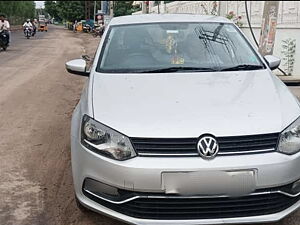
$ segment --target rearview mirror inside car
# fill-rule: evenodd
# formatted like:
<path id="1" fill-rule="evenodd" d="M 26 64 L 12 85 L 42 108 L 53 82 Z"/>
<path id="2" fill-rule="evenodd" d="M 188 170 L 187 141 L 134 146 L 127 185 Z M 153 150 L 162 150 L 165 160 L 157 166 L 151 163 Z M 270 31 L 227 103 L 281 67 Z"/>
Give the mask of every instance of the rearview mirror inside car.
<path id="1" fill-rule="evenodd" d="M 271 70 L 274 70 L 278 68 L 281 62 L 281 59 L 275 56 L 271 55 L 268 55 L 264 56 L 264 57 L 269 66 Z"/>
<path id="2" fill-rule="evenodd" d="M 67 71 L 70 73 L 83 76 L 89 76 L 89 73 L 86 68 L 86 61 L 83 59 L 76 59 L 69 61 L 65 64 L 66 66 Z"/>

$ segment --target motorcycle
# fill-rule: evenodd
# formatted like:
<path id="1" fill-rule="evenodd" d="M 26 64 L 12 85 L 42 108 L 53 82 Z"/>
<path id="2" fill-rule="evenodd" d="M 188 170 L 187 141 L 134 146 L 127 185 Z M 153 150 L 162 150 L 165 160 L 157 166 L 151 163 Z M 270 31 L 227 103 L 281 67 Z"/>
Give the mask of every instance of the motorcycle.
<path id="1" fill-rule="evenodd" d="M 4 30 L 0 30 L 0 48 L 1 48 L 5 51 L 7 49 L 8 45 L 8 40 L 9 42 L 8 37 L 8 31 Z"/>
<path id="2" fill-rule="evenodd" d="M 31 35 L 33 38 L 36 33 L 36 26 L 33 27 L 32 35 Z"/>
<path id="3" fill-rule="evenodd" d="M 105 28 L 104 26 L 98 26 L 94 28 L 93 31 L 93 37 L 95 37 L 99 36 L 101 38 L 104 32 Z"/>
<path id="4" fill-rule="evenodd" d="M 32 32 L 30 28 L 29 27 L 25 27 L 24 30 L 24 34 L 27 39 L 28 39 L 32 36 Z"/>
<path id="5" fill-rule="evenodd" d="M 92 27 L 88 24 L 85 24 L 83 27 L 83 32 L 90 33 L 92 31 Z"/>

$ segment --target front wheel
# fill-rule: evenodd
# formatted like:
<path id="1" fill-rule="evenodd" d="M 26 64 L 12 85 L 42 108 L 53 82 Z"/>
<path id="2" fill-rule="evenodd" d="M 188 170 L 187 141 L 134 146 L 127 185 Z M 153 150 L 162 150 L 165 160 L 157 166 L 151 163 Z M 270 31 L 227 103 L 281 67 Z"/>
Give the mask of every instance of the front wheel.
<path id="1" fill-rule="evenodd" d="M 29 39 L 29 36 L 27 36 L 27 39 Z"/>

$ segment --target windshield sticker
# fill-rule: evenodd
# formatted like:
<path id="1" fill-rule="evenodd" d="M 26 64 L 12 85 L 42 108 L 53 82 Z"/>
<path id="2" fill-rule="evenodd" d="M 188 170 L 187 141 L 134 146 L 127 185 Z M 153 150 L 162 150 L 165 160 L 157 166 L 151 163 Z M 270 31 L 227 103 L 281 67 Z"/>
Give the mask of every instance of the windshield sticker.
<path id="1" fill-rule="evenodd" d="M 249 56 L 251 57 L 249 58 L 251 62 L 255 63 L 259 63 L 256 58 L 256 57 L 252 55 L 253 56 Z"/>
<path id="2" fill-rule="evenodd" d="M 175 40 L 172 35 L 168 35 L 167 39 L 166 40 L 166 51 L 170 54 L 174 48 L 176 43 Z"/>
<path id="3" fill-rule="evenodd" d="M 180 32 L 177 30 L 167 30 L 166 32 L 169 34 L 178 34 Z"/>
<path id="4" fill-rule="evenodd" d="M 183 58 L 179 56 L 175 55 L 171 60 L 171 64 L 184 64 L 184 58 Z"/>

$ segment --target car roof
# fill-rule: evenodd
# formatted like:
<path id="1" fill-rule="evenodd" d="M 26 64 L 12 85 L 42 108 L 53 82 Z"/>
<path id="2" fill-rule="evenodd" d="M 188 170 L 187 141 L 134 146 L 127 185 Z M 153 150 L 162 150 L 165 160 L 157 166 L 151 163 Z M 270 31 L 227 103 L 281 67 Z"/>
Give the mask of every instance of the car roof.
<path id="1" fill-rule="evenodd" d="M 141 14 L 139 15 L 134 15 L 115 17 L 111 20 L 110 25 L 115 25 L 136 24 L 151 23 L 178 22 L 212 22 L 227 23 L 231 23 L 233 22 L 223 17 L 210 15 L 206 15 L 186 14 Z"/>

